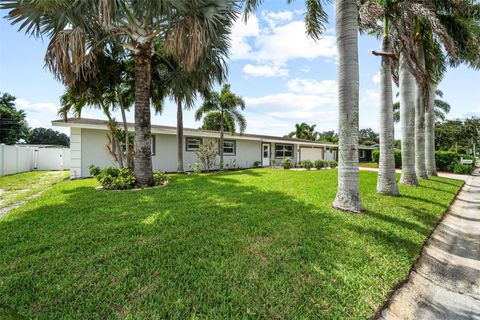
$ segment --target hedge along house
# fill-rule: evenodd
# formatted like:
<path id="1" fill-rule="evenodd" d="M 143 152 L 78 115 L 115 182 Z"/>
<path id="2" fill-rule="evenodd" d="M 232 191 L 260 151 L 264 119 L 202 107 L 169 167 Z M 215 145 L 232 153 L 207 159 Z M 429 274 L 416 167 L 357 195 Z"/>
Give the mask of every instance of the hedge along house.
<path id="1" fill-rule="evenodd" d="M 305 160 L 337 160 L 337 147 L 334 143 L 312 141 L 281 137 L 252 134 L 233 134 L 225 132 L 223 149 L 225 168 L 232 167 L 247 168 L 257 166 L 265 166 L 279 165 L 282 159 L 289 157 L 296 163 Z M 79 118 L 78 119 L 60 120 L 51 121 L 54 126 L 70 127 L 71 151 L 71 178 L 89 177 L 89 165 L 95 165 L 102 168 L 117 165 L 107 148 L 109 144 L 107 122 L 102 120 Z M 175 172 L 177 167 L 177 154 L 176 127 L 159 125 L 152 125 L 152 162 L 154 171 L 161 170 L 168 172 Z M 199 162 L 195 152 L 202 144 L 209 140 L 219 140 L 219 132 L 188 128 L 184 128 L 184 169 L 189 170 L 190 166 Z M 128 123 L 129 131 L 134 132 L 134 124 Z"/>

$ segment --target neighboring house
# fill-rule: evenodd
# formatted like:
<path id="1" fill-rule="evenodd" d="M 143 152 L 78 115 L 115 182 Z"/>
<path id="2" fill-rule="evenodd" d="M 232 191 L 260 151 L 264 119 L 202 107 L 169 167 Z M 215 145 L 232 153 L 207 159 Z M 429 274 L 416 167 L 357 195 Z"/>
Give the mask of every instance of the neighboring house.
<path id="1" fill-rule="evenodd" d="M 256 162 L 264 166 L 278 165 L 286 157 L 292 158 L 295 163 L 305 160 L 337 160 L 337 145 L 327 142 L 310 141 L 291 138 L 251 134 L 233 134 L 225 132 L 224 144 L 223 148 L 225 167 L 237 166 L 243 168 L 253 167 Z M 66 122 L 62 120 L 52 121 L 52 125 L 57 126 L 70 127 L 71 171 L 71 178 L 89 177 L 88 167 L 93 164 L 100 167 L 107 167 L 116 165 L 106 148 L 108 141 L 107 135 L 108 129 L 106 121 L 80 118 L 81 119 L 70 119 Z M 177 154 L 176 127 L 157 125 L 152 125 L 152 155 L 153 169 L 174 172 L 177 167 Z M 203 142 L 214 139 L 219 140 L 219 132 L 198 129 L 184 128 L 184 167 L 188 170 L 189 166 L 199 162 L 195 153 Z M 134 124 L 128 123 L 129 131 L 134 131 Z"/>
<path id="2" fill-rule="evenodd" d="M 374 150 L 378 149 L 378 145 L 367 146 L 365 145 L 359 145 L 359 162 L 372 162 L 373 160 L 372 154 Z"/>

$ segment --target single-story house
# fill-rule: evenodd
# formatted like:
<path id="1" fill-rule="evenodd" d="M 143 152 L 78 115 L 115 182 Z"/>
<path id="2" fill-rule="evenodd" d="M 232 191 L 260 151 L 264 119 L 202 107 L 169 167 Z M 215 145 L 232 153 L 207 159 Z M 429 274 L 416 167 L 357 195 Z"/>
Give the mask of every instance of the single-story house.
<path id="1" fill-rule="evenodd" d="M 279 165 L 282 159 L 289 157 L 296 163 L 305 160 L 337 160 L 337 145 L 327 142 L 313 141 L 282 137 L 242 133 L 225 133 L 223 150 L 225 166 L 237 166 L 243 168 L 254 167 L 257 162 L 264 166 Z M 107 135 L 108 131 L 107 122 L 102 120 L 79 118 L 66 121 L 60 120 L 52 121 L 52 125 L 57 126 L 70 127 L 71 173 L 71 178 L 89 177 L 89 168 L 91 164 L 101 167 L 116 166 L 115 162 L 107 150 L 107 146 L 109 142 Z M 153 169 L 174 172 L 177 167 L 177 155 L 176 126 L 152 125 L 151 129 L 152 135 L 152 159 Z M 187 170 L 198 161 L 195 151 L 197 151 L 200 145 L 207 140 L 218 140 L 220 132 L 188 128 L 184 128 L 184 168 Z M 134 131 L 134 123 L 128 123 L 129 131 Z"/>
<path id="2" fill-rule="evenodd" d="M 379 146 L 377 145 L 368 146 L 366 145 L 359 145 L 359 162 L 372 162 L 373 160 L 372 154 L 374 150 L 378 149 Z"/>

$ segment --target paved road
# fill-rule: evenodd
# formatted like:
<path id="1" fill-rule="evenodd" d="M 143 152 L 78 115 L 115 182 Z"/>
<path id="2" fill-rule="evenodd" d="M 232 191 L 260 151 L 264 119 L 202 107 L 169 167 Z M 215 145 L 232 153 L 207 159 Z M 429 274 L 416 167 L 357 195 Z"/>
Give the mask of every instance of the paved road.
<path id="1" fill-rule="evenodd" d="M 392 296 L 388 305 L 382 311 L 379 317 L 381 319 L 395 320 L 402 319 L 451 319 L 480 319 L 480 173 L 478 168 L 475 174 L 467 177 L 466 183 L 441 222 L 435 230 L 425 246 L 419 259 L 410 275 L 408 282 L 399 288 Z"/>

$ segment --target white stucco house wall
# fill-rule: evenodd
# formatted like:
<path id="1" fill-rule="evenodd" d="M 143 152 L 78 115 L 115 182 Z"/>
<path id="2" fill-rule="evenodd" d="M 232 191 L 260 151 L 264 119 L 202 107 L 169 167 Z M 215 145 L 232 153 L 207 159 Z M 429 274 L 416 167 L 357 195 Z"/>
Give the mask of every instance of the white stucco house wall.
<path id="1" fill-rule="evenodd" d="M 224 141 L 224 162 L 226 166 L 236 163 L 241 168 L 253 167 L 256 160 L 264 166 L 271 166 L 273 162 L 278 164 L 286 157 L 292 158 L 295 163 L 305 160 L 336 160 L 337 147 L 334 143 L 312 141 L 281 137 L 242 133 L 244 134 L 233 134 L 225 132 Z M 89 177 L 89 166 L 93 164 L 100 167 L 116 166 L 117 164 L 106 149 L 108 142 L 107 134 L 108 132 L 107 121 L 93 119 L 80 118 L 76 119 L 70 119 L 66 122 L 62 120 L 51 121 L 53 126 L 70 127 L 70 166 L 71 178 Z M 154 171 L 161 170 L 168 172 L 175 172 L 177 167 L 177 156 L 176 127 L 159 125 L 152 125 L 152 162 Z M 210 139 L 219 139 L 219 132 L 188 128 L 184 128 L 184 167 L 187 171 L 190 166 L 198 162 L 195 152 L 203 141 Z M 134 124 L 128 123 L 129 131 L 134 132 Z"/>

